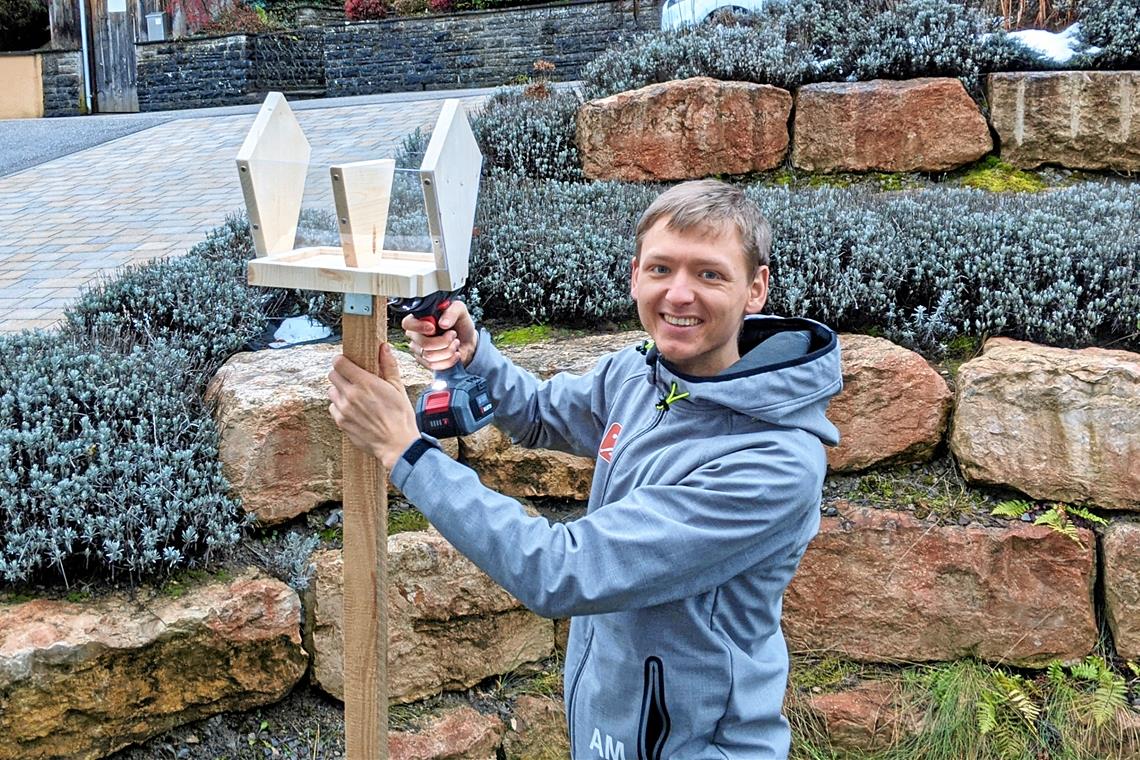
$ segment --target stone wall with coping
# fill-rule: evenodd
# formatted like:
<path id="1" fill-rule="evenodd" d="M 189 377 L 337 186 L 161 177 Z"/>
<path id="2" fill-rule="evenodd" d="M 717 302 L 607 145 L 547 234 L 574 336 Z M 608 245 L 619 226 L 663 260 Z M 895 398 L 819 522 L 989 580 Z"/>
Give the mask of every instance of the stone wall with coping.
<path id="1" fill-rule="evenodd" d="M 295 98 L 300 91 L 310 95 L 323 95 L 325 86 L 324 42 L 325 30 L 319 26 L 308 27 L 252 37 L 251 57 L 250 90 L 260 95 L 270 91 L 291 92 Z"/>
<path id="2" fill-rule="evenodd" d="M 52 50 L 39 53 L 41 61 L 41 75 L 43 95 L 43 116 L 67 116 L 80 115 L 89 112 L 84 89 L 81 50 Z"/>
<path id="3" fill-rule="evenodd" d="M 402 91 L 497 86 L 531 73 L 534 61 L 542 58 L 555 64 L 554 80 L 578 79 L 583 66 L 620 39 L 659 26 L 659 11 L 654 4 L 623 0 L 578 0 L 571 3 L 315 26 L 264 35 L 243 35 L 137 44 L 139 106 L 142 111 L 243 104 L 259 101 L 265 92 L 279 90 L 294 98 L 326 95 L 330 97 Z"/>
<path id="4" fill-rule="evenodd" d="M 232 35 L 188 41 L 165 41 L 136 44 L 138 80 L 137 84 L 140 112 L 255 103 L 259 98 L 251 90 L 253 59 L 251 36 Z"/>
<path id="5" fill-rule="evenodd" d="M 398 18 L 326 27 L 325 58 L 328 96 L 342 96 L 397 91 L 496 86 L 531 73 L 534 61 L 542 58 L 555 64 L 554 79 L 578 79 L 583 66 L 621 38 L 660 26 L 659 10 L 653 3 L 584 1 L 504 10 L 478 11 L 436 16 Z"/>

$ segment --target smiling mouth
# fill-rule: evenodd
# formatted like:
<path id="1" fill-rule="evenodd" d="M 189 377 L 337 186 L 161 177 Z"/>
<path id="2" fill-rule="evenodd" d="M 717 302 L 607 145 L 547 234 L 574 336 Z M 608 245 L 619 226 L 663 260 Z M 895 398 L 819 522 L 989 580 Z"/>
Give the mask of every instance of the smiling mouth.
<path id="1" fill-rule="evenodd" d="M 694 326 L 700 324 L 702 320 L 695 317 L 677 317 L 665 314 L 662 314 L 662 319 L 667 323 L 673 326 L 684 327 Z"/>

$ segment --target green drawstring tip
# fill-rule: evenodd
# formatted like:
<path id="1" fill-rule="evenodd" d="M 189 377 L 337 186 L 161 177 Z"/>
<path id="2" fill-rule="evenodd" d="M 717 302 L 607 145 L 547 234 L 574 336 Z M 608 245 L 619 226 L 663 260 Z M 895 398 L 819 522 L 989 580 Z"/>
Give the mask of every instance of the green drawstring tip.
<path id="1" fill-rule="evenodd" d="M 677 401 L 684 399 L 690 396 L 690 392 L 686 392 L 678 394 L 678 385 L 675 381 L 671 383 L 671 387 L 668 395 L 656 404 L 656 409 L 660 411 L 666 411 L 670 405 Z"/>

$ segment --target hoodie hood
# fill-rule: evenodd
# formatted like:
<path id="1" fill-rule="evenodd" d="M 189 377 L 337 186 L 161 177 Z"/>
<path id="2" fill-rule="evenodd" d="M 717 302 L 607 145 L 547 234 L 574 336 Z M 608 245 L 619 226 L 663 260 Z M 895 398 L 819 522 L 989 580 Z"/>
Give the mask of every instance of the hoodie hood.
<path id="1" fill-rule="evenodd" d="M 801 429 L 816 435 L 824 444 L 837 445 L 839 438 L 838 431 L 825 415 L 829 400 L 843 388 L 837 333 L 820 323 L 806 319 L 755 315 L 745 318 L 740 337 L 741 360 L 714 377 L 693 377 L 677 370 L 651 346 L 646 349 L 646 361 L 650 368 L 648 381 L 662 388 L 663 394 L 674 398 L 687 393 L 684 401 L 697 407 L 719 406 L 772 425 Z"/>

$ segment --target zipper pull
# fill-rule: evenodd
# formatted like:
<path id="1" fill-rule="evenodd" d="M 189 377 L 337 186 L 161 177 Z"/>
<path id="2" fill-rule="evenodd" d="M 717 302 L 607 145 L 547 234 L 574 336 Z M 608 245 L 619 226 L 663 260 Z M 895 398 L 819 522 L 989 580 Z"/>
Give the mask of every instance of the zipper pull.
<path id="1" fill-rule="evenodd" d="M 655 408 L 660 411 L 667 411 L 670 406 L 677 401 L 684 399 L 690 396 L 690 392 L 678 393 L 679 388 L 677 383 L 673 380 L 669 393 L 665 396 L 656 404 Z"/>

